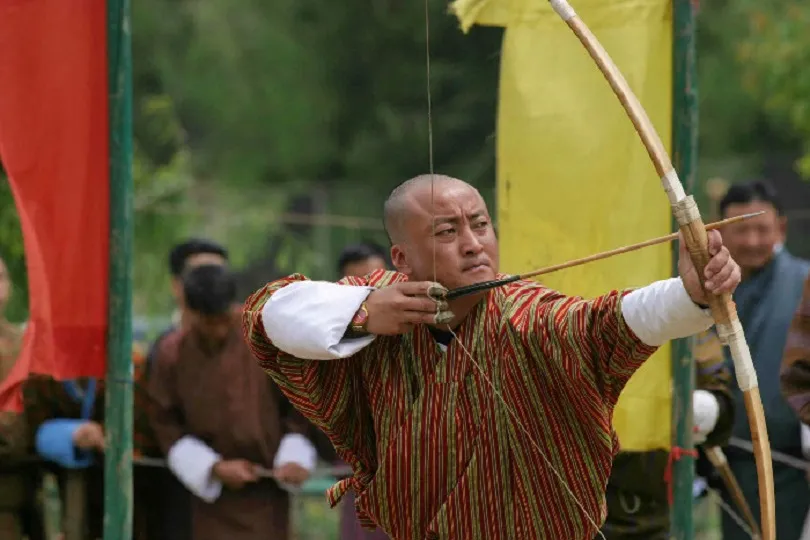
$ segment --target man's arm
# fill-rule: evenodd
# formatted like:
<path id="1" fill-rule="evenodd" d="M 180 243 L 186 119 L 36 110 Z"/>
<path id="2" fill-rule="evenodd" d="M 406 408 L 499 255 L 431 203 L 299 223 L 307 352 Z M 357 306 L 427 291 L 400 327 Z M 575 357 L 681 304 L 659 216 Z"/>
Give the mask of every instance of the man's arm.
<path id="1" fill-rule="evenodd" d="M 346 336 L 351 320 L 372 289 L 368 280 L 361 278 L 346 278 L 337 284 L 310 281 L 299 273 L 270 283 L 248 298 L 243 315 L 243 330 L 247 341 L 260 366 L 268 373 L 295 408 L 327 436 L 340 458 L 351 466 L 359 477 L 367 479 L 376 469 L 376 439 L 370 410 L 362 377 L 361 354 L 375 339 L 374 335 L 352 339 Z M 400 279 L 397 274 L 380 272 L 372 275 L 375 286 L 384 286 Z M 343 492 L 339 490 L 329 492 L 330 500 L 335 504 Z"/>
<path id="2" fill-rule="evenodd" d="M 731 383 L 732 379 L 731 372 L 724 358 L 722 345 L 715 331 L 709 330 L 699 334 L 695 339 L 693 353 L 696 364 L 696 389 L 693 396 L 693 406 L 696 444 L 705 444 L 705 446 L 725 446 L 732 433 L 735 409 Z"/>
<path id="3" fill-rule="evenodd" d="M 543 287 L 530 288 L 514 300 L 509 312 L 512 323 L 523 334 L 531 355 L 559 363 L 570 377 L 582 380 L 596 388 L 606 401 L 614 404 L 629 378 L 657 348 L 668 340 L 690 336 L 705 330 L 713 324 L 712 315 L 692 302 L 679 277 L 656 282 L 629 292 L 614 291 L 590 300 L 567 296 Z M 535 315 L 529 317 L 523 316 L 527 310 Z"/>
<path id="4" fill-rule="evenodd" d="M 92 465 L 94 461 L 92 450 L 103 450 L 103 429 L 97 417 L 93 417 L 92 410 L 100 408 L 94 405 L 99 396 L 104 394 L 102 383 L 90 383 L 89 379 L 61 382 L 47 376 L 35 375 L 25 381 L 23 388 L 23 402 L 34 448 L 38 455 L 65 468 L 82 468 Z M 93 394 L 87 394 L 88 410 L 84 411 L 81 403 L 75 398 L 71 398 L 66 388 L 66 384 Z"/>
<path id="5" fill-rule="evenodd" d="M 180 335 L 171 335 L 160 343 L 147 383 L 147 390 L 149 399 L 148 414 L 151 426 L 161 450 L 166 454 L 168 468 L 189 490 L 202 500 L 210 503 L 218 498 L 222 490 L 222 483 L 213 473 L 214 466 L 221 460 L 221 456 L 199 439 L 186 433 L 182 418 L 182 409 L 177 390 L 176 372 L 174 368 L 179 344 Z"/>
<path id="6" fill-rule="evenodd" d="M 267 339 L 276 348 L 291 356 L 309 360 L 333 360 L 351 357 L 375 340 L 373 335 L 348 339 L 347 332 L 353 318 L 373 289 L 360 279 L 346 280 L 346 285 L 314 281 L 295 281 L 273 290 L 266 290 L 266 301 L 262 307 L 262 325 Z"/>
<path id="7" fill-rule="evenodd" d="M 810 425 L 810 276 L 806 281 L 801 301 L 792 321 L 787 338 L 780 375 L 782 393 L 787 402 L 799 417 L 803 424 Z"/>

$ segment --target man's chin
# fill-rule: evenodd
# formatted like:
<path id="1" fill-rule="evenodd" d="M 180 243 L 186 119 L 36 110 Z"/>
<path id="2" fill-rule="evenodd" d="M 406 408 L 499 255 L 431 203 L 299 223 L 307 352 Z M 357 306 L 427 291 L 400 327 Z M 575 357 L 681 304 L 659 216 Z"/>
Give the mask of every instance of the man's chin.
<path id="1" fill-rule="evenodd" d="M 773 257 L 772 251 L 767 253 L 752 255 L 742 256 L 736 261 L 744 271 L 751 272 L 757 271 L 768 264 Z"/>

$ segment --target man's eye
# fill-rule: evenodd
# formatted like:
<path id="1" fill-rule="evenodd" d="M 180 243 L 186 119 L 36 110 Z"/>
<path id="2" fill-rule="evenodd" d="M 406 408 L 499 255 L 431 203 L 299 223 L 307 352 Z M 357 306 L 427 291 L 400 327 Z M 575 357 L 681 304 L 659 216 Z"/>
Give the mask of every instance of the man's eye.
<path id="1" fill-rule="evenodd" d="M 435 233 L 439 236 L 446 236 L 454 232 L 454 229 L 450 228 L 439 230 Z"/>
<path id="2" fill-rule="evenodd" d="M 489 223 L 487 220 L 483 220 L 475 223 L 474 227 L 477 228 L 482 228 L 486 227 Z"/>

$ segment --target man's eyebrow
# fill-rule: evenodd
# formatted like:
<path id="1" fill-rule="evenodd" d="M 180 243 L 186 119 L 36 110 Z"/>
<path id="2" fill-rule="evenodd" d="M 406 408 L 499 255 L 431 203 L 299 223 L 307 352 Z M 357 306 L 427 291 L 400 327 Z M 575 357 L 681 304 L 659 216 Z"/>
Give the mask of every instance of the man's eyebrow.
<path id="1" fill-rule="evenodd" d="M 459 220 L 458 216 L 434 216 L 433 222 L 437 224 L 450 223 L 457 223 Z"/>

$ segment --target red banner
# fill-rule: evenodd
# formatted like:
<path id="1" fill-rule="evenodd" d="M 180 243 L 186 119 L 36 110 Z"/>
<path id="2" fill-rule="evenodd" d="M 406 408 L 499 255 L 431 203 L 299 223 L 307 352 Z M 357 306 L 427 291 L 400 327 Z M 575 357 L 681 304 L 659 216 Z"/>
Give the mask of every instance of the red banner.
<path id="1" fill-rule="evenodd" d="M 1 0 L 0 5 L 0 159 L 9 177 L 23 228 L 29 281 L 30 313 L 22 354 L 8 379 L 0 387 L 0 410 L 20 407 L 19 384 L 31 373 L 49 374 L 59 379 L 105 375 L 109 247 L 108 234 L 109 219 L 106 6 L 105 0 Z"/>

